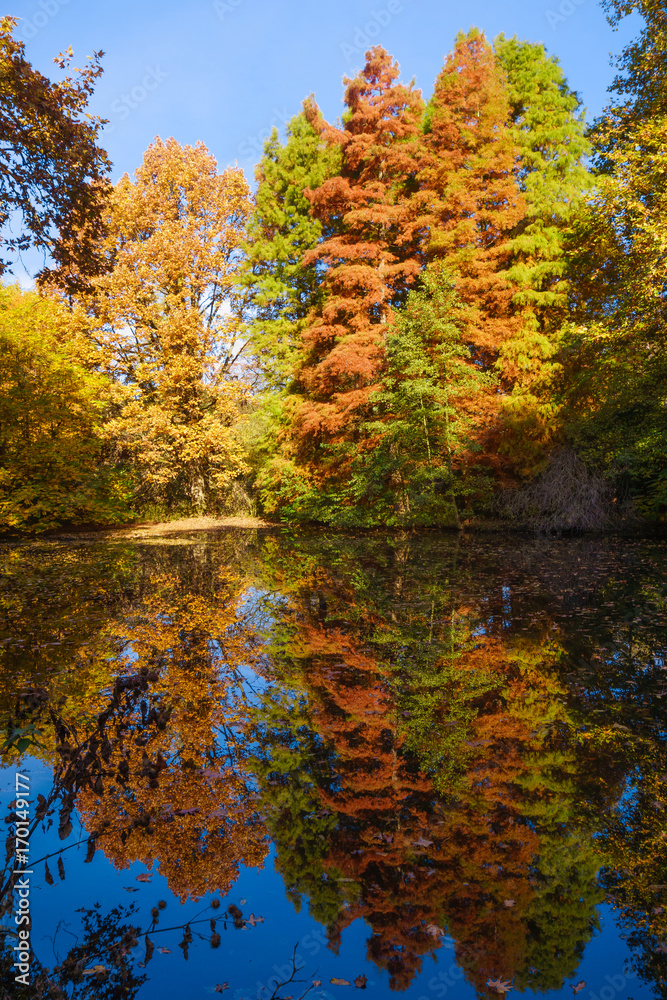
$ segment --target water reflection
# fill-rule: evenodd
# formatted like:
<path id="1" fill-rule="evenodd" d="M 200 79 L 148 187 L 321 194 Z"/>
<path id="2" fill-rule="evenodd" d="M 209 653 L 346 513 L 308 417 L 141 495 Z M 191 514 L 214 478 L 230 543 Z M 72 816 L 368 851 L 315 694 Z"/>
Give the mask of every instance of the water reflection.
<path id="1" fill-rule="evenodd" d="M 408 990 L 433 954 L 441 958 L 428 990 L 443 997 L 450 977 L 464 977 L 480 995 L 498 996 L 498 983 L 539 992 L 561 989 L 576 973 L 598 922 L 598 906 L 605 898 L 615 905 L 641 978 L 662 996 L 667 984 L 667 915 L 661 904 L 667 880 L 664 546 L 649 542 L 470 540 L 432 534 L 359 539 L 320 535 L 258 537 L 240 532 L 179 545 L 27 548 L 8 551 L 3 596 L 5 623 L 0 710 L 8 762 L 25 742 L 54 769 L 54 789 L 44 809 L 66 843 L 75 808 L 91 843 L 119 870 L 138 860 L 160 871 L 179 900 L 228 893 L 242 866 L 261 867 L 271 838 L 288 897 L 325 927 L 330 948 L 336 953 L 347 927 L 361 919 L 368 927 L 367 956 L 397 990 Z"/>

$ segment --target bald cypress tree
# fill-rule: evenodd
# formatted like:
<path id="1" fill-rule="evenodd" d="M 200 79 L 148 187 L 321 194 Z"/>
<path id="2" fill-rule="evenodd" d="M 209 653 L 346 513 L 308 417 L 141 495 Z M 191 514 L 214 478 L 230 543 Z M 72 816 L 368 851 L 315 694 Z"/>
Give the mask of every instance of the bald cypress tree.
<path id="1" fill-rule="evenodd" d="M 321 273 L 325 299 L 313 310 L 303 336 L 304 357 L 296 375 L 299 397 L 295 410 L 294 430 L 302 457 L 316 478 L 323 479 L 345 465 L 348 446 L 354 447 L 356 427 L 364 415 L 370 394 L 378 387 L 387 326 L 394 309 L 400 305 L 420 273 L 422 261 L 418 236 L 422 224 L 414 195 L 420 155 L 420 123 L 424 105 L 420 93 L 398 82 L 398 65 L 380 46 L 369 51 L 364 69 L 355 79 L 346 81 L 344 125 L 339 129 L 325 122 L 314 102 L 306 110 L 310 122 L 326 143 L 340 149 L 341 171 L 308 193 L 314 218 L 336 223 L 336 232 L 313 248 L 304 259 Z"/>
<path id="2" fill-rule="evenodd" d="M 469 343 L 473 346 L 483 367 L 490 368 L 495 363 L 500 345 L 517 327 L 512 308 L 513 286 L 507 275 L 513 231 L 526 211 L 517 183 L 518 150 L 509 126 L 509 91 L 490 44 L 478 29 L 471 29 L 466 36 L 461 32 L 436 82 L 425 120 L 426 163 L 419 178 L 430 196 L 428 258 L 441 261 L 456 277 L 456 290 L 465 308 L 462 315 Z"/>
<path id="3" fill-rule="evenodd" d="M 495 57 L 507 75 L 509 106 L 508 128 L 519 154 L 517 178 L 526 209 L 512 236 L 507 276 L 515 288 L 512 303 L 518 322 L 501 346 L 498 362 L 499 373 L 511 390 L 503 400 L 501 449 L 515 471 L 530 475 L 540 467 L 561 430 L 557 407 L 553 403 L 553 377 L 558 373 L 558 353 L 563 325 L 568 319 L 568 277 L 567 244 L 591 186 L 591 175 L 584 161 L 591 149 L 578 95 L 570 89 L 556 57 L 548 57 L 543 46 L 500 35 L 494 42 Z"/>

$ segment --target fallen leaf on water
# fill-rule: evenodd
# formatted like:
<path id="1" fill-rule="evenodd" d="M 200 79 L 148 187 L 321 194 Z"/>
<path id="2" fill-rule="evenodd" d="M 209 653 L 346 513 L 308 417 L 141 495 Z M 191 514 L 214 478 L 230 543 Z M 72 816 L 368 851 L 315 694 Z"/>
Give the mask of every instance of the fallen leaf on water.
<path id="1" fill-rule="evenodd" d="M 241 898 L 243 899 L 240 899 L 240 904 L 243 905 L 247 903 L 247 901 L 245 898 Z"/>
<path id="2" fill-rule="evenodd" d="M 420 836 L 417 840 L 413 841 L 413 845 L 417 846 L 421 846 L 425 847 L 432 846 L 433 842 L 424 838 Z"/>
<path id="3" fill-rule="evenodd" d="M 153 876 L 149 873 L 144 873 L 137 876 L 135 880 L 142 882 L 150 882 Z"/>
<path id="4" fill-rule="evenodd" d="M 514 906 L 516 902 L 512 899 L 507 899 L 505 900 L 504 901 L 504 906 L 510 908 Z"/>
<path id="5" fill-rule="evenodd" d="M 336 985 L 348 986 L 352 984 L 348 981 L 340 978 L 335 977 L 330 979 L 330 983 Z"/>
<path id="6" fill-rule="evenodd" d="M 510 991 L 512 987 L 511 981 L 503 981 L 499 978 L 495 980 L 488 979 L 486 982 L 486 985 L 494 989 L 498 992 L 504 994 Z"/>
<path id="7" fill-rule="evenodd" d="M 82 975 L 87 976 L 96 975 L 107 971 L 105 965 L 96 965 L 82 972 Z"/>
<path id="8" fill-rule="evenodd" d="M 215 992 L 222 993 L 224 990 L 229 988 L 229 984 L 230 983 L 226 982 L 222 984 L 216 984 L 215 988 Z"/>
<path id="9" fill-rule="evenodd" d="M 158 947 L 157 949 L 159 953 L 166 954 L 171 954 L 171 949 L 169 949 L 165 947 Z"/>
<path id="10" fill-rule="evenodd" d="M 359 974 L 354 980 L 354 986 L 360 989 L 365 989 L 367 984 L 367 978 L 364 974 Z"/>
<path id="11" fill-rule="evenodd" d="M 134 887 L 123 887 L 124 891 L 126 891 L 132 893 L 138 892 L 140 891 L 138 888 Z"/>
<path id="12" fill-rule="evenodd" d="M 254 913 L 251 913 L 250 917 L 245 922 L 253 927 L 257 924 L 264 922 L 264 918 L 260 916 L 255 917 Z"/>
<path id="13" fill-rule="evenodd" d="M 571 985 L 571 988 L 574 994 L 576 994 L 582 990 L 586 986 L 586 982 L 582 980 L 575 985 Z"/>
<path id="14" fill-rule="evenodd" d="M 444 930 L 438 926 L 433 924 L 429 924 L 426 928 L 427 933 L 435 937 L 440 937 L 444 936 Z"/>
<path id="15" fill-rule="evenodd" d="M 312 982 L 312 986 L 314 987 L 318 987 L 322 985 L 322 982 L 319 980 L 313 980 Z"/>

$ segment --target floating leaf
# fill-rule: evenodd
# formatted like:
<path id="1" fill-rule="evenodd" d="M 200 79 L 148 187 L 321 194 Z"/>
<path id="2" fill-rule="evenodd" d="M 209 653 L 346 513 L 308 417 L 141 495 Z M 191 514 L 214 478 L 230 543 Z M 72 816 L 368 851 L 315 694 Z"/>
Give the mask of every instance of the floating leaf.
<path id="1" fill-rule="evenodd" d="M 330 981 L 331 984 L 345 986 L 350 986 L 351 984 L 350 982 L 344 979 L 338 978 L 331 978 Z"/>
<path id="2" fill-rule="evenodd" d="M 230 983 L 226 982 L 222 984 L 216 984 L 215 989 L 214 991 L 220 993 L 229 988 L 229 984 Z"/>
<path id="3" fill-rule="evenodd" d="M 499 978 L 495 980 L 488 979 L 486 982 L 487 986 L 495 990 L 499 993 L 504 994 L 508 992 L 512 989 L 512 985 L 510 981 L 503 981 Z"/>
<path id="4" fill-rule="evenodd" d="M 586 986 L 586 982 L 582 980 L 575 985 L 572 985 L 571 988 L 574 994 L 576 994 L 582 990 Z"/>
<path id="5" fill-rule="evenodd" d="M 157 949 L 159 953 L 166 954 L 172 954 L 171 949 L 164 947 L 158 947 Z"/>
<path id="6" fill-rule="evenodd" d="M 359 974 L 354 980 L 354 986 L 360 989 L 365 989 L 367 984 L 367 978 L 364 974 Z"/>
<path id="7" fill-rule="evenodd" d="M 504 906 L 508 908 L 514 907 L 515 903 L 516 902 L 512 899 L 508 899 L 504 900 Z"/>
<path id="8" fill-rule="evenodd" d="M 435 937 L 440 937 L 444 936 L 445 932 L 442 928 L 438 926 L 433 924 L 429 924 L 426 928 L 427 933 Z"/>
<path id="9" fill-rule="evenodd" d="M 98 964 L 89 969 L 85 970 L 81 974 L 85 976 L 99 975 L 107 972 L 105 965 Z"/>
<path id="10" fill-rule="evenodd" d="M 135 880 L 146 883 L 152 880 L 152 873 L 144 873 L 137 876 Z"/>

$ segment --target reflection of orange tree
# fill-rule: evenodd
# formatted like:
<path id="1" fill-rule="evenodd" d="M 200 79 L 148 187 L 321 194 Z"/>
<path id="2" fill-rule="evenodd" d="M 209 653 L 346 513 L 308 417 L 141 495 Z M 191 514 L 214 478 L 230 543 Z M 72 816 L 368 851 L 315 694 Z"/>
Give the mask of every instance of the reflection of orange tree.
<path id="1" fill-rule="evenodd" d="M 216 890 L 226 893 L 238 875 L 239 864 L 261 865 L 267 851 L 265 828 L 257 814 L 240 759 L 244 714 L 236 671 L 248 653 L 250 637 L 243 627 L 243 614 L 231 589 L 205 597 L 185 592 L 173 576 L 153 578 L 150 592 L 112 637 L 127 671 L 127 693 L 108 725 L 115 726 L 116 738 L 101 747 L 106 773 L 103 793 L 83 787 L 77 800 L 84 826 L 100 833 L 100 845 L 109 859 L 120 868 L 138 860 L 150 866 L 158 859 L 160 872 L 168 879 L 171 890 L 183 899 Z M 132 678 L 145 676 L 150 684 L 143 696 L 133 694 Z"/>
<path id="2" fill-rule="evenodd" d="M 399 574 L 389 574 L 384 592 L 372 602 L 360 572 L 328 574 L 318 567 L 290 588 L 294 596 L 289 621 L 272 650 L 276 678 L 295 692 L 291 708 L 283 691 L 278 699 L 269 694 L 264 704 L 266 759 L 260 770 L 272 793 L 266 796 L 267 822 L 277 843 L 277 861 L 294 899 L 308 895 L 313 913 L 328 924 L 331 944 L 336 947 L 344 928 L 359 916 L 370 924 L 369 957 L 390 972 L 392 987 L 405 989 L 421 966 L 423 956 L 437 949 L 445 928 L 455 940 L 457 959 L 476 988 L 483 990 L 486 978 L 498 976 L 540 989 L 561 988 L 564 977 L 573 974 L 593 928 L 597 864 L 586 825 L 579 818 L 573 753 L 554 744 L 549 732 L 568 721 L 554 663 L 558 653 L 543 633 L 518 645 L 486 625 L 490 611 L 460 600 L 454 611 L 451 594 L 446 601 L 416 603 L 408 561 L 396 552 Z M 307 817 L 322 833 L 319 850 L 309 840 Z M 540 940 L 539 962 L 531 942 Z M 277 795 L 281 809 L 271 809 Z M 575 848 L 576 862 L 567 856 Z"/>

